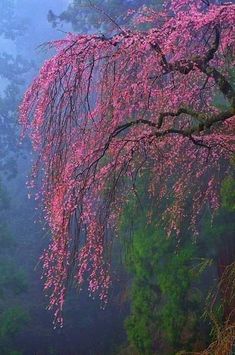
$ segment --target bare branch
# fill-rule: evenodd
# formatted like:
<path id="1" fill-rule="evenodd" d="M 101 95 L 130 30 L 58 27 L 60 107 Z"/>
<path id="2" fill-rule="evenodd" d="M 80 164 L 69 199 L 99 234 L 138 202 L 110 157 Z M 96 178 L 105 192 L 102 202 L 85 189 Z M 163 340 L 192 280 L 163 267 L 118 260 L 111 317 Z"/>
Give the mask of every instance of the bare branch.
<path id="1" fill-rule="evenodd" d="M 90 0 L 88 1 L 89 3 L 89 7 L 94 9 L 105 17 L 121 31 L 121 33 L 125 33 L 125 32 L 115 20 L 108 14 L 104 10 L 97 6 L 91 1 Z"/>

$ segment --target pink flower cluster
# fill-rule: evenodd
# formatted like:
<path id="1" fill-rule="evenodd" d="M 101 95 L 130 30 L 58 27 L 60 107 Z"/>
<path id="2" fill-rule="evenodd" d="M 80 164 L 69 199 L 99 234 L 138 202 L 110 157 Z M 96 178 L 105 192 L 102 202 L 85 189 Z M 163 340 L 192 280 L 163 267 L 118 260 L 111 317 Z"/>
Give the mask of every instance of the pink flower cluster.
<path id="1" fill-rule="evenodd" d="M 119 218 L 129 190 L 133 191 L 136 179 L 143 171 L 148 171 L 150 178 L 149 191 L 159 204 L 163 199 L 170 201 L 163 215 L 168 233 L 178 233 L 186 216 L 191 215 L 191 229 L 197 234 L 197 225 L 204 207 L 209 205 L 213 210 L 219 206 L 218 194 L 220 182 L 229 169 L 228 162 L 234 150 L 234 109 L 230 86 L 224 87 L 222 79 L 229 82 L 235 38 L 234 33 L 235 6 L 217 5 L 204 6 L 202 1 L 173 0 L 159 12 L 144 8 L 139 14 L 133 14 L 136 30 L 125 29 L 111 38 L 95 35 L 69 35 L 63 40 L 50 43 L 56 50 L 56 55 L 44 64 L 39 74 L 25 94 L 20 110 L 20 119 L 24 133 L 28 132 L 38 155 L 37 170 L 43 173 L 42 193 L 44 197 L 45 216 L 52 233 L 51 243 L 42 258 L 44 265 L 45 289 L 50 296 L 50 308 L 54 308 L 57 321 L 62 324 L 62 311 L 68 284 L 75 282 L 79 287 L 87 281 L 90 293 L 98 293 L 102 301 L 106 304 L 110 279 L 110 249 L 112 245 L 112 235 L 117 233 Z M 145 32 L 138 29 L 138 24 L 146 21 L 154 26 Z M 225 113 L 215 105 L 218 98 L 225 104 Z"/>

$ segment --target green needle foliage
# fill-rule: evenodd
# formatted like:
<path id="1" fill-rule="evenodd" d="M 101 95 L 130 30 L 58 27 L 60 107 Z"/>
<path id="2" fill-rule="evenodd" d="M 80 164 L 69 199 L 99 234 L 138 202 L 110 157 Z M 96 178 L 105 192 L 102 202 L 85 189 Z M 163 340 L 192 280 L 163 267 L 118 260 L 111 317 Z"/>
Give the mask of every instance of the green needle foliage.
<path id="1" fill-rule="evenodd" d="M 227 210 L 229 212 L 235 212 L 235 179 L 231 176 L 230 176 L 224 180 L 221 191 L 222 199 L 222 204 L 223 208 Z"/>
<path id="2" fill-rule="evenodd" d="M 187 350 L 191 350 L 196 341 L 196 337 L 199 330 L 200 316 L 203 312 L 201 305 L 200 306 L 203 296 L 200 290 L 196 288 L 195 284 L 200 273 L 197 262 L 198 250 L 197 246 L 190 241 L 178 244 L 176 239 L 172 238 L 167 238 L 161 228 L 143 223 L 142 228 L 135 232 L 133 236 L 133 244 L 127 255 L 127 266 L 133 277 L 133 281 L 131 291 L 131 314 L 126 322 L 126 326 L 129 342 L 134 344 L 141 354 L 152 354 L 159 348 L 163 349 L 168 343 L 170 351 L 176 351 L 186 347 Z"/>
<path id="3" fill-rule="evenodd" d="M 216 330 L 222 329 L 227 314 L 230 306 L 223 298 L 223 293 L 217 291 L 217 299 L 211 310 L 205 312 L 207 296 L 213 288 L 217 290 L 224 268 L 234 262 L 235 248 L 234 236 L 235 224 L 235 180 L 233 176 L 229 176 L 222 182 L 221 193 L 221 207 L 213 218 L 205 214 L 202 230 L 197 240 L 193 240 L 186 232 L 178 237 L 167 238 L 154 210 L 154 203 L 147 199 L 144 189 L 145 185 L 143 176 L 136 185 L 136 199 L 129 199 L 120 223 L 125 249 L 125 264 L 132 278 L 132 283 L 130 295 L 131 311 L 126 323 L 129 346 L 124 354 L 172 354 L 203 350 L 208 344 L 212 336 L 215 340 Z M 207 314 L 207 320 L 203 315 Z"/>
<path id="4" fill-rule="evenodd" d="M 186 234 L 179 237 L 167 237 L 157 218 L 156 214 L 151 206 L 151 202 L 146 199 L 143 180 L 138 189 L 137 199 L 130 199 L 121 220 L 121 227 L 125 249 L 125 264 L 132 278 L 132 284 L 130 293 L 131 309 L 130 315 L 125 322 L 130 348 L 138 354 L 174 354 L 181 350 L 190 351 L 203 349 L 210 339 L 208 322 L 202 319 L 208 287 L 199 283 L 202 275 L 211 265 L 211 260 L 203 255 L 200 243 L 193 242 L 191 237 Z M 152 217 L 148 219 L 150 209 Z M 135 222 L 132 229 L 132 220 Z"/>

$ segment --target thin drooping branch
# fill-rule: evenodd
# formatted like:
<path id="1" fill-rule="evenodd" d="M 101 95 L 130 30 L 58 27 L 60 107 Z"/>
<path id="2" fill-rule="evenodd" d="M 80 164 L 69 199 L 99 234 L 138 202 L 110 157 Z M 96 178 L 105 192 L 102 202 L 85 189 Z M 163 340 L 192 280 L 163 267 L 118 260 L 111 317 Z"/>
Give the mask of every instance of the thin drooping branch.
<path id="1" fill-rule="evenodd" d="M 43 178 L 42 190 L 45 204 L 45 215 L 52 232 L 51 244 L 43 257 L 44 265 L 45 287 L 50 293 L 50 306 L 56 309 L 55 316 L 59 323 L 63 322 L 61 314 L 69 278 L 73 277 L 79 288 L 86 279 L 90 293 L 98 292 L 102 301 L 106 304 L 110 279 L 107 270 L 110 265 L 105 257 L 110 252 L 110 231 L 117 232 L 119 219 L 126 201 L 127 194 L 133 192 L 133 179 L 147 171 L 149 175 L 147 190 L 156 198 L 156 203 L 159 207 L 162 200 L 170 202 L 161 211 L 167 234 L 179 234 L 185 217 L 190 215 L 190 231 L 196 236 L 201 214 L 206 205 L 214 211 L 219 207 L 219 189 L 221 181 L 229 171 L 229 162 L 234 152 L 235 97 L 229 69 L 231 49 L 234 45 L 234 24 L 235 6 L 214 5 L 205 7 L 201 0 L 195 0 L 198 6 L 194 6 L 193 1 L 174 1 L 160 12 L 147 9 L 147 16 L 135 14 L 133 19 L 137 24 L 152 21 L 154 27 L 146 31 L 119 28 L 119 33 L 113 36 L 91 35 L 69 35 L 63 40 L 53 43 L 57 54 L 44 64 L 38 76 L 27 91 L 21 106 L 21 123 L 30 136 L 38 156 L 33 182 L 38 171 Z M 218 93 L 226 97 L 226 108 L 220 111 L 214 102 Z"/>
<path id="2" fill-rule="evenodd" d="M 194 134 L 198 134 L 203 131 L 207 130 L 207 134 L 209 134 L 208 130 L 216 124 L 216 123 L 223 122 L 230 118 L 234 116 L 235 112 L 235 109 L 229 109 L 216 115 L 213 115 L 209 118 L 208 115 L 194 111 L 189 108 L 181 108 L 176 112 L 170 112 L 160 113 L 159 118 L 158 124 L 144 119 L 140 119 L 135 121 L 131 121 L 123 125 L 117 127 L 114 131 L 110 136 L 108 141 L 105 146 L 107 149 L 111 141 L 111 140 L 124 130 L 132 126 L 143 124 L 158 130 L 155 133 L 156 137 L 161 137 L 170 134 L 179 134 L 186 137 L 189 137 Z M 188 128 L 184 129 L 171 128 L 166 130 L 159 130 L 161 127 L 163 122 L 163 118 L 171 116 L 172 117 L 176 117 L 182 115 L 180 114 L 185 114 L 189 115 L 193 118 L 196 118 L 199 122 L 198 124 Z"/>
<path id="3" fill-rule="evenodd" d="M 226 77 L 213 67 L 209 66 L 209 62 L 213 59 L 215 55 L 218 50 L 220 42 L 220 25 L 214 26 L 215 38 L 212 44 L 206 54 L 202 56 L 197 55 L 192 58 L 188 59 L 184 59 L 171 63 L 167 61 L 166 57 L 157 42 L 150 45 L 156 50 L 161 57 L 161 62 L 164 69 L 166 73 L 169 73 L 177 71 L 182 74 L 186 75 L 196 68 L 198 68 L 208 76 L 213 78 L 221 91 L 235 109 L 235 91 L 232 86 L 226 78 Z"/>
<path id="4" fill-rule="evenodd" d="M 189 108 L 181 108 L 176 112 L 167 112 L 159 114 L 159 122 L 163 123 L 163 118 L 168 117 L 176 117 L 182 114 L 186 114 L 192 116 L 190 117 L 195 118 L 200 122 L 196 125 L 194 125 L 185 129 L 170 128 L 165 130 L 158 130 L 162 127 L 151 121 L 144 119 L 140 119 L 133 121 L 131 121 L 123 125 L 118 126 L 110 135 L 107 141 L 104 145 L 101 155 L 94 160 L 81 174 L 86 170 L 90 169 L 100 161 L 105 155 L 110 146 L 110 145 L 114 138 L 131 127 L 142 125 L 146 125 L 150 127 L 155 129 L 152 136 L 159 138 L 169 135 L 180 135 L 189 138 L 194 144 L 205 148 L 210 149 L 210 147 L 200 139 L 193 137 L 194 133 L 198 136 L 203 131 L 210 135 L 209 130 L 216 124 L 221 122 L 221 123 L 234 116 L 235 110 L 231 109 L 213 116 L 209 117 L 207 115 L 200 113 L 194 111 Z"/>
<path id="5" fill-rule="evenodd" d="M 125 32 L 117 22 L 105 11 L 101 8 L 96 5 L 90 0 L 88 1 L 89 3 L 89 7 L 94 9 L 94 10 L 98 12 L 103 16 L 107 18 L 110 22 L 110 23 L 114 24 L 115 27 L 121 31 L 121 33 L 125 33 Z"/>
<path id="6" fill-rule="evenodd" d="M 207 52 L 203 55 L 195 55 L 191 58 L 178 60 L 172 63 L 167 60 L 166 57 L 157 41 L 151 42 L 150 44 L 153 49 L 160 55 L 161 59 L 161 64 L 166 74 L 174 72 L 179 72 L 182 74 L 186 75 L 197 68 L 207 75 L 207 77 L 212 77 L 218 86 L 220 90 L 228 100 L 232 107 L 235 107 L 235 91 L 232 86 L 224 75 L 215 68 L 211 67 L 209 63 L 214 57 L 218 49 L 220 44 L 221 30 L 220 25 L 216 24 L 213 29 L 215 38 Z M 127 31 L 120 29 L 121 31 L 118 35 L 123 37 L 121 39 L 117 39 L 117 35 L 110 37 L 109 38 L 103 35 L 96 38 L 102 41 L 107 41 L 113 46 L 119 46 L 124 39 L 131 38 L 131 34 Z"/>

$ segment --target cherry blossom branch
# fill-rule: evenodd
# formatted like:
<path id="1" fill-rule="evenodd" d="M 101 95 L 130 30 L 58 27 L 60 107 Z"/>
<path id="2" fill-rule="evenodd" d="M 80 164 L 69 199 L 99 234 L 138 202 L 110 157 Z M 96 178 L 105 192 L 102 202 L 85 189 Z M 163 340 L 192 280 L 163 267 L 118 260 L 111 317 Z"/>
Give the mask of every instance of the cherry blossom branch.
<path id="1" fill-rule="evenodd" d="M 234 116 L 235 112 L 235 109 L 229 109 L 216 115 L 209 117 L 205 114 L 197 112 L 189 108 L 181 108 L 176 112 L 168 112 L 160 113 L 159 118 L 158 124 L 148 120 L 144 119 L 139 119 L 135 121 L 131 121 L 123 125 L 117 127 L 114 131 L 110 136 L 108 141 L 105 146 L 109 146 L 111 140 L 124 130 L 130 127 L 135 125 L 144 124 L 157 129 L 160 129 L 163 123 L 163 118 L 170 116 L 175 117 L 179 116 L 182 114 L 187 114 L 194 118 L 196 118 L 199 122 L 199 124 L 187 129 L 180 129 L 172 128 L 165 130 L 156 132 L 155 135 L 158 137 L 164 136 L 168 134 L 180 134 L 186 137 L 190 137 L 192 134 L 197 133 L 197 134 L 205 130 L 209 129 L 214 125 L 219 122 L 223 122 L 228 119 Z"/>
<path id="2" fill-rule="evenodd" d="M 196 145 L 209 149 L 212 148 L 207 144 L 203 143 L 203 139 L 197 139 L 192 135 L 197 134 L 203 131 L 208 130 L 217 123 L 222 122 L 234 116 L 235 112 L 235 109 L 230 109 L 217 115 L 209 117 L 206 115 L 192 110 L 188 108 L 181 108 L 176 112 L 166 112 L 160 114 L 159 122 L 161 122 L 161 125 L 155 123 L 151 121 L 144 119 L 139 119 L 135 121 L 131 121 L 123 125 L 118 126 L 110 135 L 102 150 L 102 154 L 86 168 L 81 174 L 83 174 L 85 170 L 90 169 L 95 165 L 102 159 L 109 148 L 112 141 L 116 137 L 122 132 L 126 130 L 131 127 L 143 124 L 148 126 L 152 128 L 159 129 L 163 123 L 162 119 L 168 116 L 175 117 L 179 116 L 182 114 L 187 114 L 200 121 L 198 125 L 185 129 L 170 128 L 165 130 L 159 131 L 154 132 L 151 136 L 155 136 L 156 138 L 160 138 L 169 135 L 180 135 L 188 138 Z"/>
<path id="3" fill-rule="evenodd" d="M 173 63 L 168 62 L 158 43 L 155 43 L 150 46 L 154 49 L 160 54 L 161 58 L 161 63 L 166 73 L 177 71 L 181 73 L 186 75 L 190 73 L 196 67 L 206 74 L 209 77 L 213 77 L 213 78 L 223 94 L 229 101 L 234 108 L 235 106 L 235 92 L 232 86 L 224 76 L 219 71 L 214 68 L 209 66 L 209 62 L 213 59 L 219 47 L 220 39 L 220 26 L 216 24 L 214 28 L 215 34 L 215 39 L 207 53 L 203 56 L 194 56 L 193 58 L 180 60 Z"/>

